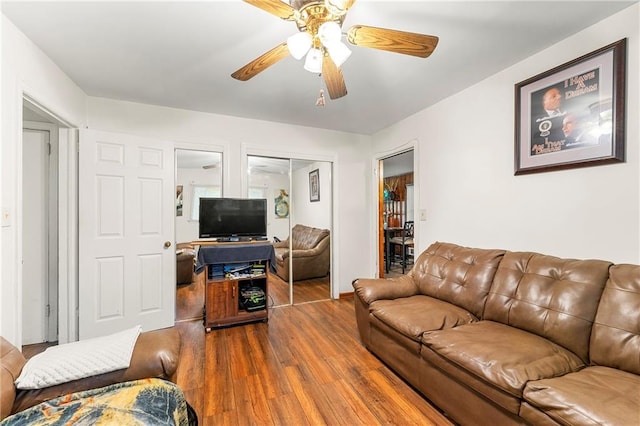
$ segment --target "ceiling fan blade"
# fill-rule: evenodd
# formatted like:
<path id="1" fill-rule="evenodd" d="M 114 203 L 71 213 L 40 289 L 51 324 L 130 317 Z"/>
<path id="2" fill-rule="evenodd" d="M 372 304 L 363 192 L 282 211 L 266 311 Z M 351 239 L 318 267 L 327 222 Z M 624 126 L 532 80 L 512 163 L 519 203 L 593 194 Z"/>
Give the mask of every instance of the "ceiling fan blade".
<path id="1" fill-rule="evenodd" d="M 292 7 L 290 5 L 279 0 L 244 0 L 245 2 L 261 9 L 269 13 L 285 20 L 295 20 L 294 16 L 297 11 Z"/>
<path id="2" fill-rule="evenodd" d="M 289 55 L 289 50 L 285 41 L 283 43 L 270 50 L 236 71 L 231 76 L 235 79 L 242 81 L 247 81 L 270 66 L 276 63 Z"/>
<path id="3" fill-rule="evenodd" d="M 329 95 L 332 100 L 337 99 L 346 95 L 347 91 L 343 76 L 341 69 L 336 66 L 330 56 L 326 55 L 323 58 L 322 73 Z"/>
<path id="4" fill-rule="evenodd" d="M 395 30 L 358 25 L 351 27 L 348 33 L 348 41 L 353 45 L 383 50 L 425 58 L 431 55 L 438 43 L 438 37 L 434 36 Z"/>

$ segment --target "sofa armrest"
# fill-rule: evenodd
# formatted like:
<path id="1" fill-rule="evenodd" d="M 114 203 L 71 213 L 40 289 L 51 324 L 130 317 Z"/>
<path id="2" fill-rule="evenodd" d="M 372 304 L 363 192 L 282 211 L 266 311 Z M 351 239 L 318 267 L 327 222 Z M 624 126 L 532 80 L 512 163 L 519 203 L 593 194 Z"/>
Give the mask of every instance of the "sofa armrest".
<path id="1" fill-rule="evenodd" d="M 285 240 L 272 243 L 273 247 L 276 248 L 288 248 L 289 246 L 289 239 L 287 239 Z"/>
<path id="2" fill-rule="evenodd" d="M 362 301 L 368 305 L 376 300 L 389 299 L 394 299 L 412 296 L 418 294 L 418 288 L 411 275 L 404 275 L 399 277 L 390 279 L 368 279 L 362 278 L 354 281 L 353 286 L 356 294 Z"/>
<path id="3" fill-rule="evenodd" d="M 146 378 L 159 378 L 174 381 L 179 360 L 181 347 L 181 339 L 179 333 L 174 327 L 141 333 L 138 338 L 134 348 L 130 364 L 128 368 L 72 381 L 41 389 L 27 390 L 17 389 L 12 414 L 53 398 L 72 393 L 106 386 L 111 384 Z"/>
<path id="4" fill-rule="evenodd" d="M 354 304 L 356 315 L 356 321 L 361 341 L 368 348 L 370 348 L 370 304 L 378 300 L 382 300 L 395 299 L 405 297 L 409 297 L 418 293 L 418 286 L 414 283 L 412 274 L 410 274 L 390 279 L 367 279 L 363 278 L 354 280 L 352 284 L 355 291 Z"/>

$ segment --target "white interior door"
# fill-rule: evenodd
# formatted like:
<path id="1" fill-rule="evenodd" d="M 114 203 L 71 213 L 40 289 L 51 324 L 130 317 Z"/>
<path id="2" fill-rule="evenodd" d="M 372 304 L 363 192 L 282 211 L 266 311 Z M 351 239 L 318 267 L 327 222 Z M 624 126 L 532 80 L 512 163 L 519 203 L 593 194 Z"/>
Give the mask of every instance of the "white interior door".
<path id="1" fill-rule="evenodd" d="M 23 171 L 23 245 L 22 251 L 23 267 L 22 275 L 23 279 L 22 328 L 22 344 L 28 344 L 40 343 L 47 341 L 47 332 L 48 320 L 47 316 L 49 272 L 48 228 L 49 194 L 47 182 L 49 173 L 49 131 L 23 129 L 23 156 L 25 164 Z"/>
<path id="2" fill-rule="evenodd" d="M 79 339 L 109 334 L 139 324 L 145 331 L 173 326 L 175 317 L 175 250 L 173 246 L 174 232 L 174 151 L 171 142 L 141 138 L 129 135 L 81 129 L 79 160 Z"/>

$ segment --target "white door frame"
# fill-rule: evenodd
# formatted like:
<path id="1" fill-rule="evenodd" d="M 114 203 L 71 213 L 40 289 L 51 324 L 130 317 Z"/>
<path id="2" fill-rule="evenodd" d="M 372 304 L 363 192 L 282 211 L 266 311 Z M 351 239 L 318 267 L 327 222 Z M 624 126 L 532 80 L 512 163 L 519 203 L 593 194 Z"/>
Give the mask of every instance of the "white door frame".
<path id="1" fill-rule="evenodd" d="M 58 148 L 58 183 L 57 187 L 58 201 L 57 221 L 58 237 L 58 260 L 57 265 L 58 287 L 58 344 L 77 341 L 77 183 L 77 130 L 75 126 L 44 106 L 24 89 L 17 108 L 19 112 L 20 131 L 17 146 L 17 160 L 16 171 L 17 175 L 16 220 L 16 252 L 21 254 L 16 256 L 16 282 L 17 300 L 16 319 L 22 318 L 22 293 L 23 289 L 22 266 L 22 246 L 23 236 L 22 231 L 23 221 L 22 217 L 23 165 L 22 151 L 23 147 L 22 130 L 24 126 L 22 112 L 25 107 L 48 119 L 55 128 Z M 18 320 L 16 345 L 22 345 L 22 323 Z"/>
<path id="2" fill-rule="evenodd" d="M 375 259 L 374 266 L 374 276 L 379 278 L 379 272 L 380 268 L 379 261 L 378 243 L 379 239 L 378 230 L 378 217 L 379 189 L 378 184 L 379 162 L 389 157 L 413 150 L 414 196 L 414 218 L 419 218 L 418 212 L 420 207 L 419 174 L 419 169 L 417 166 L 419 162 L 419 144 L 417 139 L 412 139 L 398 146 L 382 151 L 374 153 L 372 160 L 372 182 L 371 189 L 372 199 L 375 207 L 370 209 L 371 215 L 370 221 L 371 225 L 371 234 L 374 238 L 375 244 L 370 244 L 372 245 L 370 256 Z M 414 250 L 419 253 L 418 249 L 419 245 L 419 229 L 420 225 L 417 219 L 414 224 Z"/>

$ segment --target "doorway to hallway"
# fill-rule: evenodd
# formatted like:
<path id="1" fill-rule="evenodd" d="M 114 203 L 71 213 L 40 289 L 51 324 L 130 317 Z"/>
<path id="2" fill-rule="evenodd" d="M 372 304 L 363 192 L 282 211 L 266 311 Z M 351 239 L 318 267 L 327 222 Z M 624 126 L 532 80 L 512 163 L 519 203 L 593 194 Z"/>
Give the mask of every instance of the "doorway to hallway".
<path id="1" fill-rule="evenodd" d="M 380 159 L 378 163 L 379 172 L 378 211 L 378 238 L 379 276 L 388 278 L 406 273 L 411 269 L 409 261 L 413 259 L 413 235 L 408 235 L 408 228 L 413 233 L 414 215 L 414 150 L 409 150 Z M 401 266 L 405 261 L 405 268 Z"/>

